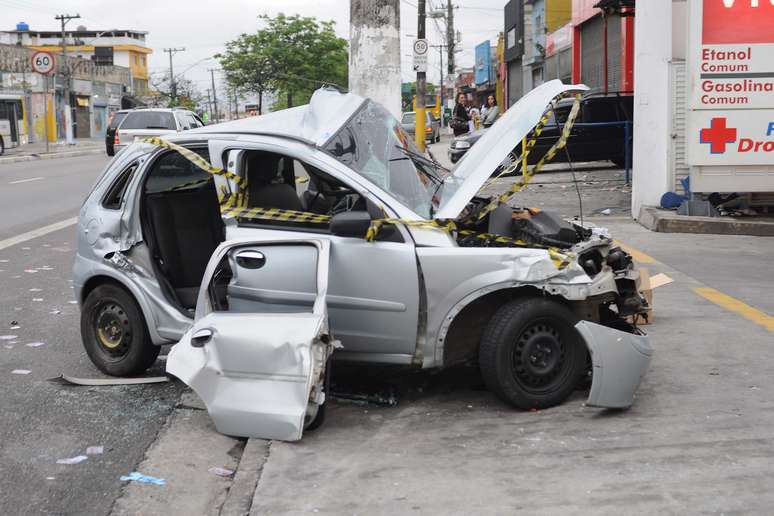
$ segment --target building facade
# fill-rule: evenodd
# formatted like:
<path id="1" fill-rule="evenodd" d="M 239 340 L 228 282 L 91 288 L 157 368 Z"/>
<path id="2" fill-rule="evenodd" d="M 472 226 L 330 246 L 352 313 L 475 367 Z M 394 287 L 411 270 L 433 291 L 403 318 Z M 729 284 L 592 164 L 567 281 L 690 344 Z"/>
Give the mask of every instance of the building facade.
<path id="1" fill-rule="evenodd" d="M 572 81 L 576 83 L 584 83 L 595 92 L 632 92 L 634 88 L 634 0 L 618 0 L 605 2 L 598 0 L 573 0 L 572 5 L 573 48 L 572 71 Z M 599 8 L 605 4 L 610 4 L 610 8 Z"/>
<path id="2" fill-rule="evenodd" d="M 98 66 L 118 66 L 130 69 L 131 79 L 129 94 L 136 96 L 144 96 L 148 94 L 148 57 L 153 51 L 146 46 L 146 32 L 130 30 L 89 30 L 81 26 L 74 30 L 65 32 L 65 43 L 67 54 L 93 61 Z M 31 31 L 27 25 L 22 22 L 16 25 L 16 30 L 0 32 L 0 43 L 25 47 L 62 54 L 62 31 Z"/>
<path id="3" fill-rule="evenodd" d="M 54 54 L 55 68 L 51 75 L 42 75 L 32 71 L 32 57 L 36 51 L 22 46 L 0 44 L 0 117 L 11 121 L 13 137 L 12 145 L 21 145 L 32 142 L 61 139 L 65 138 L 64 94 L 65 71 L 70 71 L 70 102 L 75 138 L 87 138 L 104 136 L 109 119 L 113 112 L 123 107 L 122 103 L 131 87 L 131 72 L 129 68 L 109 65 L 98 65 L 92 60 Z"/>

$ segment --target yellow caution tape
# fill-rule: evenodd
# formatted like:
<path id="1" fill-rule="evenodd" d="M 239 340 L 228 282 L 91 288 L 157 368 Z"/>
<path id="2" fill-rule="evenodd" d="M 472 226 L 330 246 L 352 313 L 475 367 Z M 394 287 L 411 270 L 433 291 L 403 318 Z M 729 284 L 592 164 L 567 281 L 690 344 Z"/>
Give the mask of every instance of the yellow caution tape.
<path id="1" fill-rule="evenodd" d="M 581 94 L 576 94 L 575 99 L 559 139 L 533 167 L 529 170 L 525 169 L 520 180 L 516 182 L 504 193 L 491 199 L 489 203 L 477 213 L 477 219 L 480 221 L 489 213 L 495 209 L 501 204 L 507 203 L 511 197 L 526 187 L 534 175 L 538 173 L 547 162 L 553 159 L 558 151 L 565 147 L 580 108 L 580 104 Z M 515 171 L 519 166 L 519 161 L 515 161 L 500 174 L 501 175 Z M 528 144 L 528 148 L 531 148 L 530 143 L 534 146 L 537 137 L 535 135 Z M 541 121 L 546 117 L 544 116 Z"/>
<path id="2" fill-rule="evenodd" d="M 247 179 L 212 165 L 198 154 L 182 146 L 154 137 L 149 137 L 141 141 L 175 151 L 209 174 L 222 176 L 234 182 L 240 190 L 236 193 L 228 192 L 224 185 L 218 195 L 222 216 L 258 220 L 279 221 L 296 223 L 329 224 L 332 216 L 307 212 L 271 208 L 247 207 L 247 197 L 245 193 Z M 387 217 L 373 220 L 367 231 L 366 240 L 370 242 L 375 240 L 381 227 L 386 224 L 432 229 L 443 231 L 455 237 L 473 238 L 485 244 L 500 244 L 506 246 L 545 249 L 555 266 L 560 269 L 567 267 L 574 258 L 574 254 L 565 252 L 555 247 L 534 244 L 500 235 L 478 232 L 471 230 L 458 230 L 456 222 L 452 220 L 408 220 Z M 551 115 L 551 109 L 548 109 L 533 131 L 533 137 L 527 144 L 522 152 L 523 158 L 534 146 L 537 138 Z M 171 190 L 206 183 L 208 179 L 175 186 Z M 575 104 L 568 120 L 570 129 L 577 112 Z M 308 182 L 310 178 L 297 178 L 296 183 Z M 569 136 L 568 125 L 561 138 L 566 140 L 565 132 Z M 549 152 L 554 152 L 560 148 L 555 145 Z M 532 175 L 537 171 L 533 169 Z"/>

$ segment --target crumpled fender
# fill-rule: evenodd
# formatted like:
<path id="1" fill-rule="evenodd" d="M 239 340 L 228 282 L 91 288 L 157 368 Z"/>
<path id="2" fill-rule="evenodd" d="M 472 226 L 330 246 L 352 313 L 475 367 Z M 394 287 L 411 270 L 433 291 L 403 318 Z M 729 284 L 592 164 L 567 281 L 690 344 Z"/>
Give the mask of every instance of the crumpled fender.
<path id="1" fill-rule="evenodd" d="M 653 350 L 646 335 L 636 335 L 587 321 L 580 321 L 575 327 L 584 340 L 590 352 L 593 366 L 593 376 L 591 389 L 586 405 L 604 408 L 628 408 L 633 404 L 635 393 L 651 362 Z"/>

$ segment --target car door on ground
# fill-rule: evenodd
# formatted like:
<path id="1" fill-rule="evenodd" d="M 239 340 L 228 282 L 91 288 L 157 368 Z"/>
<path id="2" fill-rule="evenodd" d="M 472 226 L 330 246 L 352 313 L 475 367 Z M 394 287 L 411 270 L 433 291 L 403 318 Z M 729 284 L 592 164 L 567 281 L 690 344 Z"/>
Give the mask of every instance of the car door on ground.
<path id="1" fill-rule="evenodd" d="M 343 346 L 342 354 L 355 358 L 363 354 L 393 355 L 396 363 L 409 363 L 416 350 L 419 303 L 419 283 L 414 246 L 407 233 L 385 231 L 391 237 L 369 242 L 362 238 L 331 235 L 328 223 L 302 223 L 277 220 L 252 220 L 237 216 L 238 227 L 233 229 L 228 226 L 229 238 L 251 236 L 287 238 L 325 238 L 331 242 L 331 257 L 327 303 L 331 324 Z M 329 216 L 348 211 L 370 211 L 375 219 L 382 215 L 376 204 L 361 195 L 350 185 L 321 169 L 287 155 L 266 151 L 243 149 L 235 165 L 237 173 L 247 178 L 246 207 L 288 211 Z M 304 273 L 296 264 L 302 258 L 297 250 L 282 260 L 284 270 L 270 266 L 250 271 L 237 271 L 244 280 L 238 294 L 253 301 L 260 300 L 283 304 L 310 298 L 310 284 Z"/>

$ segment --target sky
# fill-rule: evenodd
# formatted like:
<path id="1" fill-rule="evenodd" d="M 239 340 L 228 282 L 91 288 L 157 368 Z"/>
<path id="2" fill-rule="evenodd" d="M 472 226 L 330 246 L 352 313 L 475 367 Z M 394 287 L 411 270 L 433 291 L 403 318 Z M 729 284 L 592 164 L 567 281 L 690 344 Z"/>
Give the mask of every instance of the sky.
<path id="1" fill-rule="evenodd" d="M 185 51 L 174 55 L 175 76 L 181 72 L 202 91 L 211 86 L 209 68 L 219 68 L 212 56 L 224 50 L 226 42 L 237 38 L 240 34 L 255 32 L 259 27 L 258 15 L 295 14 L 335 21 L 337 35 L 349 40 L 349 0 L 225 0 L 215 1 L 191 0 L 0 0 L 0 30 L 13 30 L 18 21 L 26 21 L 32 30 L 59 30 L 59 22 L 53 18 L 58 14 L 81 14 L 81 19 L 71 21 L 67 29 L 83 24 L 88 30 L 125 29 L 148 31 L 146 43 L 154 51 L 148 62 L 151 75 L 168 73 L 168 56 L 162 48 L 185 47 Z M 503 30 L 503 7 L 507 0 L 455 0 L 455 26 L 462 34 L 462 51 L 457 54 L 458 67 L 473 67 L 475 45 L 487 40 L 496 45 L 497 34 Z M 411 71 L 411 44 L 417 28 L 417 0 L 401 0 L 401 54 L 403 81 L 412 81 L 416 77 Z M 427 20 L 427 36 L 431 45 L 445 43 L 445 20 Z M 439 51 L 433 48 L 428 64 L 428 81 L 437 84 L 439 79 Z M 439 8 L 445 0 L 427 0 L 429 10 Z M 216 72 L 216 87 L 220 87 L 220 81 Z"/>

